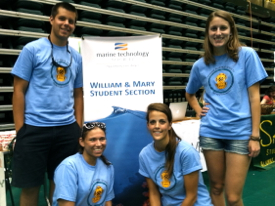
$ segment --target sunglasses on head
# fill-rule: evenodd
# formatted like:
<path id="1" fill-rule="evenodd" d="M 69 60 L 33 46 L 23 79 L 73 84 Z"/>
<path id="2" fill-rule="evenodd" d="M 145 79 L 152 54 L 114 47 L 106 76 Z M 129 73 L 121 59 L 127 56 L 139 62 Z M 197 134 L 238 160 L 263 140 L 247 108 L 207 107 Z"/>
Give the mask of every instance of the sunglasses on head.
<path id="1" fill-rule="evenodd" d="M 106 128 L 106 124 L 102 122 L 87 122 L 89 123 L 84 123 L 83 126 L 84 127 L 89 130 L 89 129 L 93 129 L 95 127 L 102 128 L 100 129 L 105 129 Z"/>

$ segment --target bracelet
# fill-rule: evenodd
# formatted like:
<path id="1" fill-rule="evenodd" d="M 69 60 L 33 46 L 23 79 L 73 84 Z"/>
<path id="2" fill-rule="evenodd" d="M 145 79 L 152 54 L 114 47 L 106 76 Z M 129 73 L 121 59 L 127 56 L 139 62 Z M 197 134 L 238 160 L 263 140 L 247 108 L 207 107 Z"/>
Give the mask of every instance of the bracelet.
<path id="1" fill-rule="evenodd" d="M 251 135 L 249 140 L 256 141 L 260 141 L 261 137 L 259 136 L 260 137 L 253 136 Z"/>

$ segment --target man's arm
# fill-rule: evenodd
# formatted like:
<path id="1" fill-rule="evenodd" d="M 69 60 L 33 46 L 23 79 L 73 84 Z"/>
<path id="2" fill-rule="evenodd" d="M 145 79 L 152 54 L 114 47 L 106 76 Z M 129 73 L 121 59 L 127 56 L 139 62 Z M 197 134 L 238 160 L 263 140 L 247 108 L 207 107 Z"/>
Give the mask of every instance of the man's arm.
<path id="1" fill-rule="evenodd" d="M 29 82 L 20 78 L 16 76 L 14 76 L 14 88 L 12 104 L 13 102 L 13 116 L 15 125 L 15 129 L 17 133 L 21 127 L 22 127 L 24 123 L 25 105 L 25 95 Z"/>
<path id="2" fill-rule="evenodd" d="M 75 117 L 78 124 L 80 128 L 82 128 L 83 122 L 83 91 L 82 87 L 80 88 L 78 88 L 74 89 L 74 103 Z"/>

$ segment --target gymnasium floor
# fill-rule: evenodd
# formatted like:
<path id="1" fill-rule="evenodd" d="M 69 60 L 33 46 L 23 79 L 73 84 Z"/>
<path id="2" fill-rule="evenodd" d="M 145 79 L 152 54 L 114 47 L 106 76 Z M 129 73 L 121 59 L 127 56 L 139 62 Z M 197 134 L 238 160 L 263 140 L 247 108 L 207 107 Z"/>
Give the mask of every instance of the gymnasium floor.
<path id="1" fill-rule="evenodd" d="M 275 167 L 274 167 L 269 170 L 262 170 L 255 168 L 251 167 L 248 173 L 248 174 L 244 190 L 243 198 L 245 206 L 271 206 L 275 205 L 274 201 L 275 195 Z M 16 188 L 12 189 L 14 197 L 15 205 L 16 206 L 20 205 L 19 204 L 19 199 L 20 189 Z M 39 201 L 39 206 L 47 206 L 47 204 L 44 198 L 43 197 L 43 187 L 41 187 Z M 207 172 L 203 172 L 203 176 L 206 184 L 208 185 L 208 179 Z M 9 194 L 7 194 L 7 206 L 11 206 L 11 203 Z"/>

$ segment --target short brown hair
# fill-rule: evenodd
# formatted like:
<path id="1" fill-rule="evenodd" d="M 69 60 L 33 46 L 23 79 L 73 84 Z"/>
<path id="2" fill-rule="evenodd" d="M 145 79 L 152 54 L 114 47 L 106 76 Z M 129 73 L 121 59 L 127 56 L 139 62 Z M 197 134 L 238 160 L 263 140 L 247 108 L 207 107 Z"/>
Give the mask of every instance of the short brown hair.
<path id="1" fill-rule="evenodd" d="M 75 13 L 76 15 L 75 24 L 76 22 L 78 17 L 78 13 L 75 7 L 69 3 L 65 2 L 58 2 L 60 3 L 56 3 L 52 8 L 51 15 L 54 19 L 55 17 L 58 13 L 58 9 L 61 8 L 63 8 L 67 10 Z"/>

